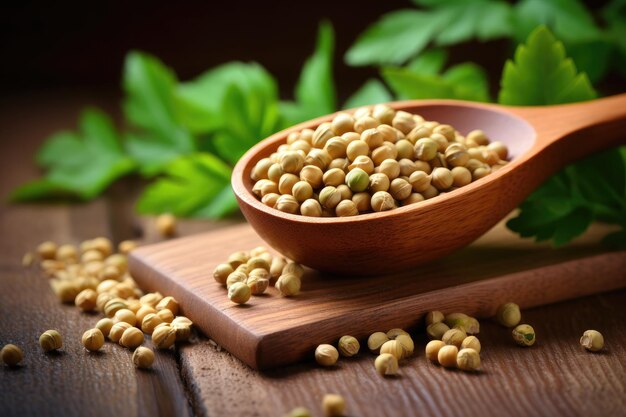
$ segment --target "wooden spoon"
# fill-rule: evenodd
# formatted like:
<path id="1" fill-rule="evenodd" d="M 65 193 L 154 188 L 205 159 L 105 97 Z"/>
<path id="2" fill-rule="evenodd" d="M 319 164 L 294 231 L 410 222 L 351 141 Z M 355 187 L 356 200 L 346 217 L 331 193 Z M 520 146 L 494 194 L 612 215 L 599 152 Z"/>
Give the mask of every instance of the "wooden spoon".
<path id="1" fill-rule="evenodd" d="M 546 107 L 510 107 L 470 102 L 442 100 L 408 101 L 389 103 L 392 108 L 422 115 L 425 119 L 450 124 L 464 134 L 474 129 L 482 129 L 493 140 L 501 141 L 509 147 L 510 163 L 490 175 L 461 188 L 422 202 L 408 205 L 386 212 L 365 214 L 352 217 L 315 218 L 284 213 L 264 205 L 251 191 L 253 184 L 249 174 L 257 161 L 275 151 L 291 132 L 315 127 L 332 119 L 334 115 L 325 116 L 279 132 L 257 144 L 240 159 L 232 174 L 232 186 L 244 215 L 259 235 L 271 246 L 289 258 L 318 270 L 348 274 L 377 274 L 407 269 L 448 254 L 471 243 L 509 213 L 546 179 L 566 165 L 592 153 L 626 142 L 626 94 L 588 102 Z"/>

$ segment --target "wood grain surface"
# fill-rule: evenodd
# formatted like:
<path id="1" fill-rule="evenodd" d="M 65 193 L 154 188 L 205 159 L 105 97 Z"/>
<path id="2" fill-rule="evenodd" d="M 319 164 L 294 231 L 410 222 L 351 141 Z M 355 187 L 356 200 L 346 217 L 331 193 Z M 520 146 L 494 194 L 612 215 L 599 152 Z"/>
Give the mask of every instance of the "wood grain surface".
<path id="1" fill-rule="evenodd" d="M 251 249 L 264 243 L 247 224 L 143 247 L 136 250 L 130 255 L 129 268 L 139 285 L 149 290 L 174 295 L 184 306 L 184 312 L 202 330 L 240 359 L 255 369 L 265 369 L 311 359 L 316 346 L 321 343 L 335 343 L 342 335 L 349 334 L 362 339 L 375 331 L 397 327 L 416 329 L 420 325 L 422 316 L 433 309 L 448 312 L 461 311 L 479 317 L 492 317 L 498 305 L 514 299 L 523 309 L 590 294 L 626 287 L 626 252 L 601 252 L 598 239 L 608 232 L 605 228 L 593 229 L 575 245 L 556 250 L 518 238 L 501 223 L 465 250 L 412 271 L 391 275 L 364 277 L 330 275 L 308 270 L 303 277 L 303 291 L 297 297 L 283 298 L 273 286 L 261 296 L 254 296 L 244 305 L 233 304 L 227 297 L 225 287 L 214 281 L 211 274 L 215 266 L 226 261 L 232 252 Z"/>
<path id="2" fill-rule="evenodd" d="M 160 416 L 191 416 L 191 409 L 179 371 L 176 352 L 157 352 L 153 371 L 137 371 L 131 361 L 131 351 L 107 342 L 100 353 L 88 353 L 81 344 L 82 333 L 95 325 L 101 316 L 82 313 L 75 307 L 60 304 L 45 278 L 35 266 L 24 268 L 21 264 L 22 256 L 45 240 L 76 244 L 83 240 L 97 236 L 107 236 L 118 240 L 134 236 L 132 227 L 126 227 L 122 234 L 118 226 L 133 218 L 127 209 L 123 220 L 112 215 L 120 206 L 117 199 L 108 197 L 89 204 L 73 205 L 42 205 L 8 206 L 4 200 L 10 189 L 35 174 L 31 161 L 35 144 L 51 132 L 74 124 L 76 114 L 65 107 L 59 109 L 54 102 L 45 102 L 39 123 L 32 123 L 32 112 L 37 113 L 37 107 L 25 111 L 25 106 L 9 111 L 4 104 L 0 113 L 0 179 L 0 194 L 4 201 L 0 207 L 0 345 L 15 343 L 26 353 L 22 366 L 12 369 L 0 364 L 0 416 L 130 416 L 149 415 Z M 38 343 L 39 335 L 49 329 L 56 329 L 63 335 L 63 348 L 57 353 L 44 354 Z M 78 107 L 77 103 L 64 103 L 71 108 Z"/>
<path id="3" fill-rule="evenodd" d="M 119 239 L 143 236 L 146 241 L 158 240 L 150 219 L 136 218 L 131 211 L 136 190 L 132 183 L 123 183 L 93 204 L 72 206 L 50 205 L 0 206 L 0 343 L 17 342 L 26 353 L 25 365 L 15 371 L 0 365 L 0 416 L 152 416 L 156 415 L 239 416 L 282 416 L 295 406 L 307 406 L 315 417 L 321 417 L 321 397 L 332 391 L 346 396 L 348 416 L 618 416 L 626 416 L 626 290 L 593 296 L 523 311 L 524 320 L 535 327 L 538 337 L 537 345 L 526 350 L 513 345 L 506 330 L 483 320 L 481 332 L 483 371 L 478 374 L 447 371 L 425 361 L 423 354 L 425 339 L 417 333 L 416 357 L 404 362 L 398 378 L 382 379 L 374 372 L 372 355 L 363 353 L 353 360 L 341 360 L 335 369 L 321 369 L 308 362 L 259 374 L 202 335 L 170 354 L 158 354 L 154 373 L 145 374 L 128 367 L 128 351 L 111 345 L 98 357 L 85 354 L 77 339 L 85 328 L 92 325 L 94 318 L 57 303 L 44 278 L 20 266 L 22 254 L 45 239 L 69 242 L 104 234 Z M 80 106 L 87 102 L 112 107 L 110 102 L 101 103 L 91 95 L 73 99 L 54 97 L 29 97 L 0 104 L 0 195 L 22 181 L 36 176 L 30 160 L 38 142 L 53 131 L 73 125 Z M 55 325 L 66 335 L 65 354 L 56 357 L 42 354 L 37 343 L 38 333 Z M 601 331 L 605 335 L 607 349 L 597 355 L 586 352 L 577 344 L 581 333 L 590 327 Z M 233 223 L 181 222 L 180 236 L 231 225 Z M 497 256 L 512 256 L 504 250 Z M 407 313 L 396 311 L 398 319 Z"/>

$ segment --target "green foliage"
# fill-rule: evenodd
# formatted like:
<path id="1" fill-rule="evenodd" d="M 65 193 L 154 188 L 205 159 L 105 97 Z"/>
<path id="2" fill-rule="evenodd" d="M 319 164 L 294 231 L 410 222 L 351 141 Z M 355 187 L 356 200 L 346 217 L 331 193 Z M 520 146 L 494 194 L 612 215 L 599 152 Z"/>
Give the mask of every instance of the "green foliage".
<path id="1" fill-rule="evenodd" d="M 396 11 L 387 14 L 367 29 L 347 52 L 345 58 L 348 64 L 357 66 L 374 64 L 385 65 L 400 65 L 419 53 L 432 42 L 438 45 L 448 45 L 476 38 L 482 41 L 512 35 L 511 8 L 507 2 L 496 0 L 446 0 L 442 1 L 426 0 L 415 0 L 416 4 L 429 8 L 421 11 L 408 9 Z"/>
<path id="2" fill-rule="evenodd" d="M 123 151 L 118 134 L 109 118 L 99 110 L 87 109 L 81 114 L 78 132 L 60 132 L 48 139 L 36 155 L 37 164 L 47 171 L 45 177 L 25 184 L 13 191 L 11 199 L 15 201 L 25 201 L 57 197 L 76 197 L 86 200 L 93 198 L 102 192 L 110 183 L 135 169 L 135 164 Z"/>
<path id="3" fill-rule="evenodd" d="M 541 25 L 549 25 L 556 37 L 567 43 L 582 43 L 597 40 L 602 36 L 602 32 L 595 23 L 592 16 L 578 0 L 521 0 L 515 6 L 514 20 L 516 28 L 514 35 L 517 42 L 523 42 L 535 28 Z"/>
<path id="4" fill-rule="evenodd" d="M 156 58 L 146 54 L 134 51 L 129 53 L 126 58 L 124 69 L 123 85 L 126 93 L 124 104 L 124 113 L 128 121 L 139 130 L 131 132 L 127 137 L 126 146 L 129 154 L 136 160 L 144 174 L 151 175 L 158 173 L 163 166 L 179 156 L 195 152 L 195 144 L 192 136 L 179 122 L 176 116 L 175 101 L 174 93 L 177 81 L 173 71 L 166 67 Z"/>
<path id="5" fill-rule="evenodd" d="M 321 23 L 315 53 L 305 63 L 295 92 L 296 102 L 279 103 L 277 83 L 264 68 L 255 63 L 231 62 L 212 69 L 191 81 L 179 82 L 174 72 L 156 58 L 145 53 L 134 51 L 127 55 L 124 68 L 123 85 L 126 94 L 123 108 L 130 130 L 119 136 L 115 131 L 109 119 L 99 112 L 89 111 L 82 116 L 80 133 L 64 132 L 52 136 L 41 149 L 36 161 L 46 172 L 44 178 L 22 185 L 10 197 L 17 202 L 55 197 L 90 199 L 96 197 L 117 179 L 135 170 L 148 177 L 159 177 L 143 191 L 137 209 L 143 213 L 170 212 L 180 216 L 222 217 L 236 210 L 237 206 L 230 184 L 231 167 L 252 146 L 260 140 L 293 123 L 335 111 L 336 101 L 332 73 L 334 34 L 330 23 Z"/>
<path id="6" fill-rule="evenodd" d="M 285 127 L 336 111 L 336 94 L 332 75 L 334 46 L 334 32 L 332 26 L 324 21 L 320 26 L 314 54 L 305 62 L 298 82 L 294 91 L 295 102 L 281 102 L 281 112 L 285 120 Z"/>
<path id="7" fill-rule="evenodd" d="M 221 217 L 230 213 L 238 207 L 230 186 L 231 168 L 213 155 L 205 153 L 197 153 L 190 156 L 179 158 L 165 168 L 164 176 L 148 186 L 140 198 L 137 207 L 139 212 L 145 214 L 171 213 L 178 216 L 205 217 Z"/>
<path id="8" fill-rule="evenodd" d="M 156 58 L 141 52 L 129 52 L 124 66 L 123 85 L 126 94 L 123 109 L 129 130 L 118 134 L 109 118 L 94 109 L 81 115 L 78 132 L 60 132 L 47 140 L 35 159 L 45 173 L 42 178 L 17 188 L 10 198 L 21 201 L 55 197 L 91 199 L 103 192 L 115 179 L 137 171 L 152 181 L 141 194 L 137 208 L 142 213 L 170 212 L 179 216 L 222 217 L 238 209 L 230 186 L 231 166 L 256 142 L 285 127 L 337 110 L 337 99 L 333 78 L 334 30 L 329 23 L 321 23 L 314 52 L 304 64 L 291 101 L 279 101 L 276 79 L 257 63 L 232 62 L 210 69 L 193 80 L 180 82 L 174 72 Z M 401 99 L 441 98 L 489 101 L 488 79 L 483 69 L 470 61 L 446 67 L 447 54 L 443 47 L 476 39 L 482 41 L 504 37 L 524 42 L 504 67 L 498 101 L 510 105 L 547 105 L 589 100 L 597 96 L 590 82 L 604 76 L 613 62 L 626 75 L 626 1 L 614 0 L 601 10 L 599 22 L 576 0 L 519 0 L 513 4 L 503 0 L 412 0 L 420 8 L 395 11 L 385 15 L 366 30 L 346 53 L 345 60 L 352 65 L 378 64 L 382 80 L 371 78 L 344 103 L 344 109 Z M 509 222 L 509 227 L 522 236 L 564 244 L 582 233 L 594 219 L 616 224 L 624 229 L 607 236 L 606 242 L 626 249 L 626 148 L 601 153 L 569 167 L 546 182 L 522 204 L 519 216 Z M 557 38 L 545 27 L 534 29 L 544 23 L 556 33 Z"/>
<path id="9" fill-rule="evenodd" d="M 179 113 L 184 124 L 195 133 L 207 135 L 211 144 L 209 149 L 226 162 L 233 164 L 255 143 L 280 129 L 280 117 L 278 110 L 278 95 L 275 80 L 266 70 L 256 63 L 247 63 L 233 62 L 211 69 L 191 82 L 179 84 L 177 97 Z"/>
<path id="10" fill-rule="evenodd" d="M 579 0 L 519 0 L 514 4 L 499 0 L 412 0 L 420 9 L 405 9 L 387 13 L 363 32 L 345 55 L 346 62 L 353 66 L 368 65 L 401 65 L 425 51 L 429 45 L 440 46 L 454 45 L 475 39 L 485 41 L 500 38 L 508 38 L 517 43 L 523 42 L 538 25 L 547 25 L 564 43 L 580 70 L 586 72 L 593 82 L 601 79 L 610 68 L 612 62 L 615 69 L 623 71 L 626 23 L 626 7 L 623 0 L 614 0 L 601 11 L 602 18 L 598 22 Z M 619 59 L 612 59 L 615 51 L 620 53 Z"/>
<path id="11" fill-rule="evenodd" d="M 425 53 L 411 62 L 405 67 L 390 67 L 381 69 L 381 75 L 399 99 L 418 99 L 435 98 L 456 99 L 476 101 L 485 101 L 489 100 L 488 91 L 488 83 L 486 75 L 482 68 L 472 63 L 465 63 L 454 66 L 441 73 L 446 57 L 442 51 L 434 50 Z"/>
<path id="12" fill-rule="evenodd" d="M 526 45 L 520 45 L 515 52 L 515 58 L 506 62 L 503 73 L 499 98 L 500 103 L 510 105 L 549 105 L 588 100 L 595 98 L 596 94 L 585 73 L 577 73 L 576 67 L 573 61 L 567 58 L 563 44 L 555 39 L 548 29 L 544 27 L 540 27 L 529 36 Z"/>
<path id="13" fill-rule="evenodd" d="M 507 222 L 510 228 L 524 237 L 535 237 L 537 241 L 550 240 L 556 245 L 561 245 L 582 234 L 593 220 L 600 220 L 621 225 L 626 229 L 626 151 L 622 148 L 601 153 L 570 166 L 548 180 L 521 205 L 519 216 Z M 545 105 L 566 103 L 593 99 L 597 95 L 584 74 L 578 73 L 571 59 L 567 58 L 563 45 L 544 27 L 540 27 L 529 36 L 526 44 L 518 46 L 514 61 L 507 61 L 503 74 L 499 99 L 502 104 L 517 105 Z M 610 238 L 613 244 L 619 244 L 623 234 L 617 233 Z"/>

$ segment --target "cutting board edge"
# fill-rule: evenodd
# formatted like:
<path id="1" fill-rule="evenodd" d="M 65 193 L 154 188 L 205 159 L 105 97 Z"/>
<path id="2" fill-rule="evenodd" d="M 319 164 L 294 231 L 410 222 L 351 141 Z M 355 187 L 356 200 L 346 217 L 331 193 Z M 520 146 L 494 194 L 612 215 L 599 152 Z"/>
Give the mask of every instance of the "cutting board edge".
<path id="1" fill-rule="evenodd" d="M 419 294 L 409 296 L 388 304 L 388 310 L 395 313 L 383 315 L 387 325 L 381 324 L 349 334 L 362 340 L 375 331 L 385 331 L 395 327 L 413 329 L 421 324 L 422 317 L 429 311 L 436 310 L 447 312 L 461 311 L 479 318 L 493 317 L 498 306 L 504 302 L 516 301 L 522 309 L 551 304 L 594 294 L 612 291 L 626 287 L 626 273 L 622 273 L 617 279 L 609 279 L 602 269 L 611 261 L 622 262 L 622 271 L 626 271 L 626 251 L 614 251 L 590 256 L 546 267 L 541 267 L 459 285 L 455 287 L 434 290 Z M 596 285 L 568 286 L 571 290 L 560 297 L 556 291 L 547 302 L 540 302 L 537 291 L 524 299 L 515 300 L 510 294 L 518 289 L 514 286 L 510 289 L 502 290 L 503 284 L 511 283 L 519 285 L 521 277 L 527 276 L 531 283 L 540 281 L 546 272 L 562 269 L 564 265 L 578 272 L 585 268 L 601 273 L 602 283 L 600 291 Z M 280 331 L 260 336 L 257 353 L 258 359 L 256 369 L 265 370 L 313 358 L 313 351 L 319 343 L 334 343 L 347 332 L 337 331 L 334 337 L 325 339 L 320 337 L 319 341 L 309 344 L 305 349 L 294 346 L 283 346 L 280 356 L 269 359 L 265 357 L 266 350 L 271 351 L 270 347 L 276 344 L 298 339 L 298 335 L 304 332 L 311 333 L 309 322 Z M 474 308 L 461 307 L 463 300 L 462 293 L 490 289 L 495 285 L 502 289 L 497 296 L 492 297 L 488 304 L 478 305 Z M 459 293 L 455 300 L 446 304 L 444 308 L 435 301 L 422 301 L 438 297 L 442 292 L 452 291 Z M 348 319 L 339 319 L 332 317 L 316 323 L 317 328 L 330 324 L 337 328 L 346 327 Z M 410 315 L 412 320 L 398 321 L 396 305 L 403 308 L 403 315 Z M 419 309 L 406 312 L 406 303 L 420 304 Z M 585 281 L 590 275 L 577 275 L 576 279 Z M 552 288 L 558 283 L 552 282 Z"/>

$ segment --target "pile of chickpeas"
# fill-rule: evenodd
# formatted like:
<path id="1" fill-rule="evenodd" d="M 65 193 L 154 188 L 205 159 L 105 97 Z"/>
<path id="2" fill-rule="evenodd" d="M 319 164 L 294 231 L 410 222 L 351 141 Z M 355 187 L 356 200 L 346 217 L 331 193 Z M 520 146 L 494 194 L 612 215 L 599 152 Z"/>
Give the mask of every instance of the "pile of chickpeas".
<path id="1" fill-rule="evenodd" d="M 385 211 L 409 204 L 420 202 L 469 184 L 486 176 L 507 164 L 508 150 L 502 142 L 491 142 L 482 130 L 474 130 L 463 136 L 454 127 L 434 121 L 427 121 L 421 116 L 403 111 L 397 111 L 386 105 L 359 108 L 353 114 L 341 112 L 330 122 L 323 123 L 314 130 L 307 129 L 289 134 L 286 143 L 279 146 L 276 152 L 258 161 L 252 170 L 253 192 L 266 205 L 287 213 L 317 217 L 352 216 L 364 213 Z"/>
<path id="2" fill-rule="evenodd" d="M 41 268 L 46 275 L 53 290 L 61 302 L 73 304 L 82 311 L 89 313 L 99 312 L 106 317 L 99 319 L 93 328 L 86 330 L 80 341 L 88 351 L 99 351 L 103 346 L 106 338 L 132 351 L 132 361 L 138 368 L 150 368 L 154 360 L 154 353 L 150 348 L 143 346 L 146 335 L 150 336 L 153 347 L 160 349 L 169 349 L 177 342 L 190 340 L 193 322 L 179 313 L 179 303 L 174 297 L 164 296 L 158 292 L 143 293 L 128 271 L 128 253 L 138 246 L 135 241 L 124 241 L 120 243 L 115 254 L 112 242 L 104 236 L 82 242 L 79 246 L 68 244 L 58 245 L 50 240 L 38 245 L 37 252 Z M 40 336 L 40 346 L 44 352 L 60 349 L 64 343 L 60 331 L 49 329 Z M 10 365 L 16 365 L 23 360 L 23 352 L 17 345 L 9 344 L 1 350 L 2 361 Z M 175 224 L 170 218 L 157 223 L 158 231 L 164 235 L 172 235 Z M 24 266 L 28 266 L 37 259 L 29 252 L 23 259 Z"/>

